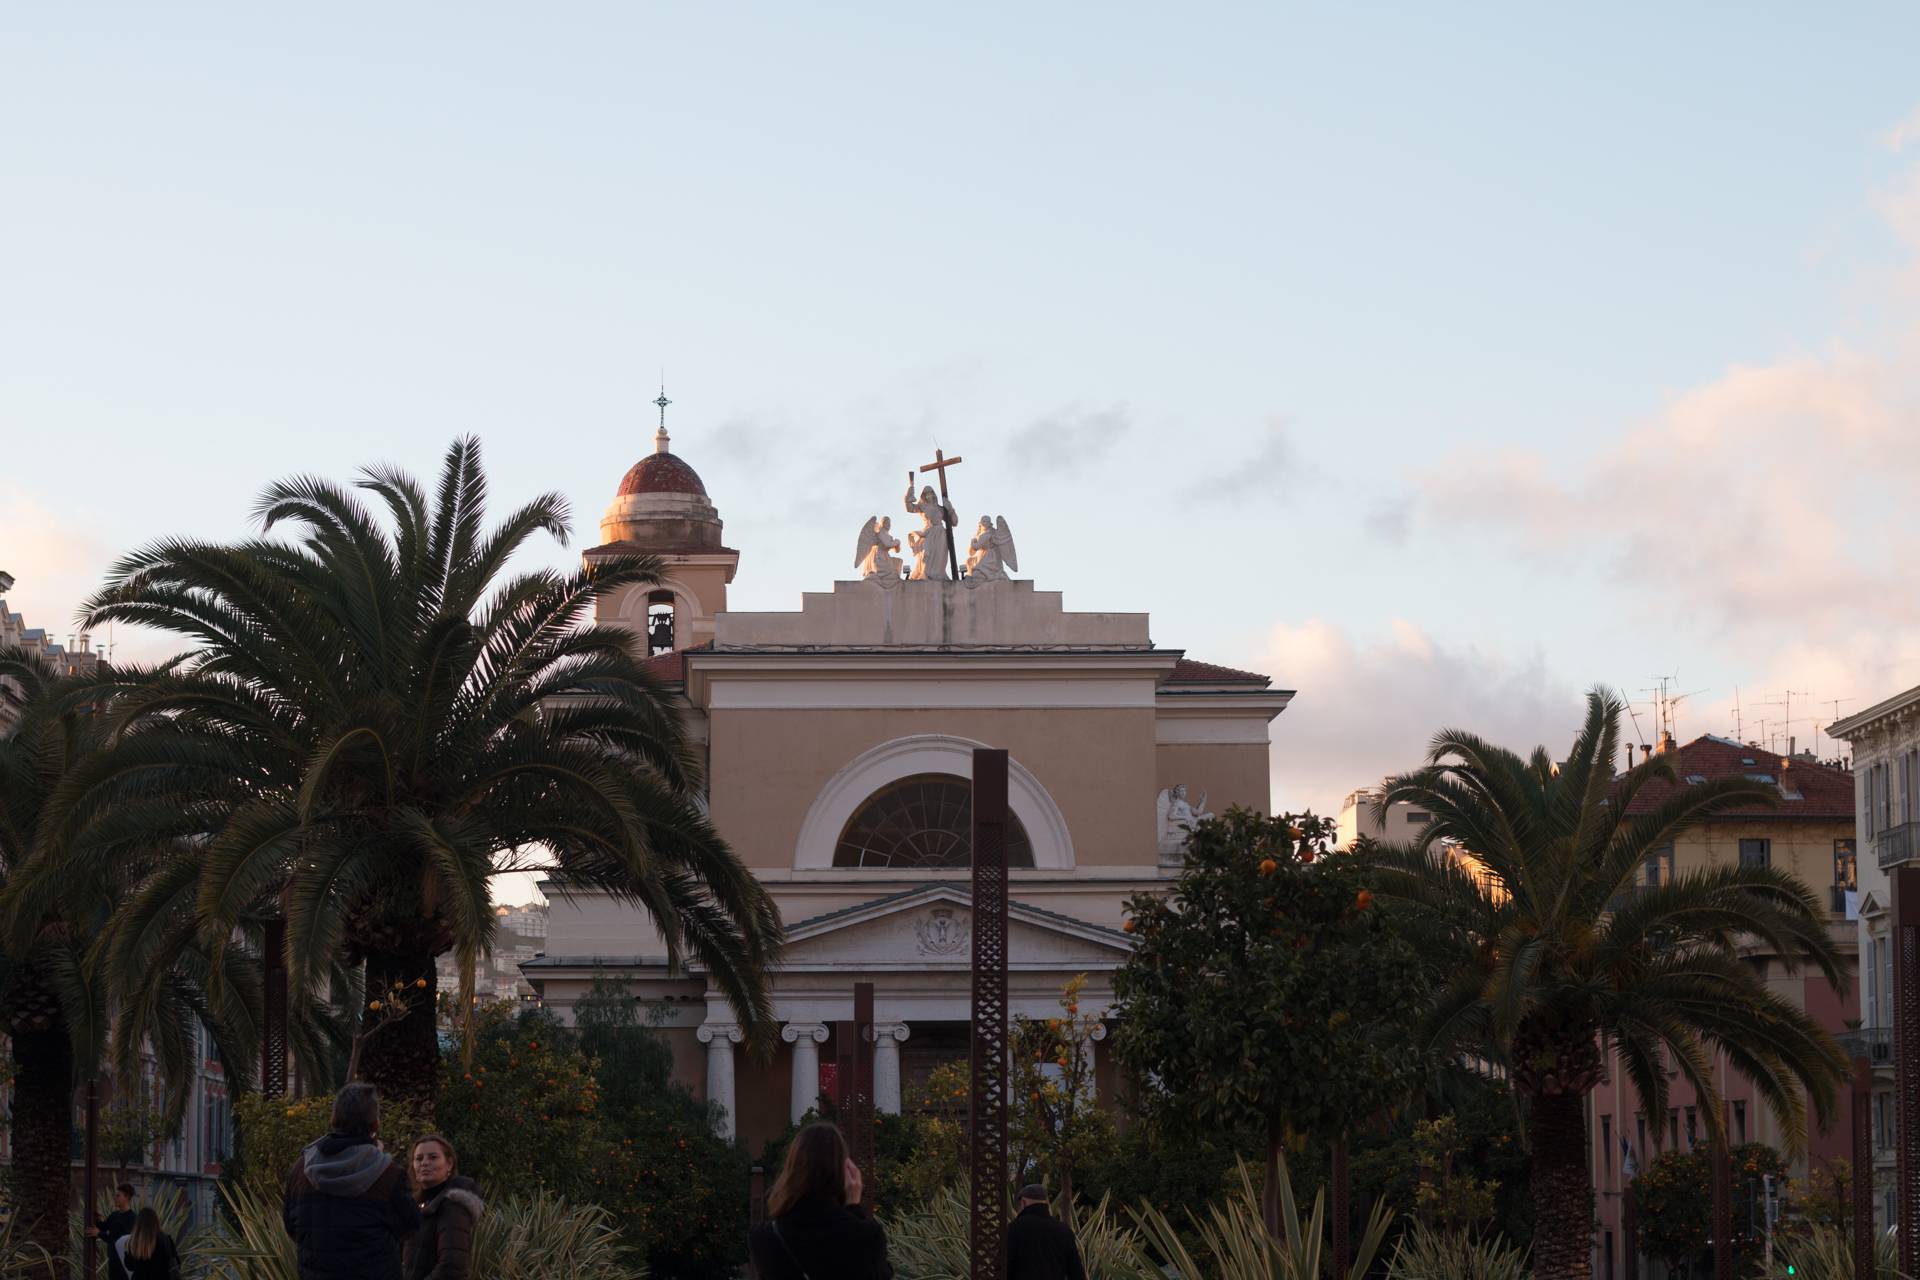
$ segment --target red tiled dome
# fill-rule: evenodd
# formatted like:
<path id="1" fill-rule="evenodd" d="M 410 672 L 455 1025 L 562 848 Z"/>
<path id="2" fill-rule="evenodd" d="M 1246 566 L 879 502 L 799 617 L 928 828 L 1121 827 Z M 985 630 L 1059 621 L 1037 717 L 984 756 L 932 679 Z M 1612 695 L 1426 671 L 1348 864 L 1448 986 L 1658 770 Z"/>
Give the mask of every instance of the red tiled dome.
<path id="1" fill-rule="evenodd" d="M 703 498 L 707 496 L 704 486 L 697 474 L 687 463 L 667 451 L 647 455 L 627 472 L 618 490 L 618 496 L 665 492 L 693 494 Z"/>

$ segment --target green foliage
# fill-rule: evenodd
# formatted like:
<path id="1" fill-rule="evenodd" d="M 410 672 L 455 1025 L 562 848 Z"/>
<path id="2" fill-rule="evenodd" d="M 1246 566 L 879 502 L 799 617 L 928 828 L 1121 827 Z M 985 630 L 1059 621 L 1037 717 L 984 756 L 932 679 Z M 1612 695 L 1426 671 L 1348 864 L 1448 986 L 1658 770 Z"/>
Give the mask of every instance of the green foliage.
<path id="1" fill-rule="evenodd" d="M 333 1094 L 316 1094 L 298 1100 L 249 1092 L 238 1097 L 233 1104 L 238 1140 L 238 1176 L 229 1181 L 233 1194 L 246 1194 L 278 1206 L 288 1174 L 304 1147 L 329 1132 Z M 379 1137 L 383 1150 L 405 1163 L 413 1139 L 430 1128 L 406 1103 L 384 1098 L 380 1105 L 381 1125 Z"/>
<path id="2" fill-rule="evenodd" d="M 1851 1227 L 1841 1230 L 1813 1227 L 1804 1236 L 1777 1234 L 1773 1266 L 1762 1273 L 1764 1280 L 1860 1280 L 1854 1264 Z M 1875 1231 L 1875 1280 L 1906 1280 L 1898 1268 L 1898 1237 L 1893 1231 Z"/>
<path id="3" fill-rule="evenodd" d="M 1420 1120 L 1416 1125 L 1412 1143 L 1418 1155 L 1420 1171 L 1426 1175 L 1416 1194 L 1416 1212 L 1420 1221 L 1434 1225 L 1444 1233 L 1462 1235 L 1491 1218 L 1495 1211 L 1498 1182 L 1478 1177 L 1464 1168 L 1455 1168 L 1466 1146 L 1457 1121 L 1449 1115 L 1433 1121 Z"/>
<path id="4" fill-rule="evenodd" d="M 1642 1253 L 1662 1259 L 1674 1270 L 1706 1248 L 1712 1233 L 1712 1162 L 1709 1150 L 1702 1146 L 1691 1152 L 1661 1152 L 1631 1182 L 1635 1197 L 1635 1217 Z M 1764 1251 L 1764 1241 L 1749 1229 L 1747 1214 L 1741 1211 L 1747 1193 L 1746 1182 L 1770 1174 L 1784 1178 L 1787 1166 L 1780 1153 L 1763 1143 L 1748 1143 L 1733 1147 L 1730 1154 L 1734 1202 L 1734 1250 L 1737 1270 L 1750 1274 Z"/>
<path id="5" fill-rule="evenodd" d="M 1389 1280 L 1530 1280 L 1526 1247 L 1511 1244 L 1498 1235 L 1479 1240 L 1455 1231 L 1433 1231 L 1421 1226 L 1403 1233 L 1388 1268 Z"/>
<path id="6" fill-rule="evenodd" d="M 900 1280 L 966 1280 L 972 1274 L 969 1261 L 970 1207 L 968 1196 L 959 1185 L 944 1188 L 922 1211 L 886 1217 L 889 1258 Z M 1103 1199 L 1090 1209 L 1076 1214 L 1071 1221 L 1088 1280 L 1164 1280 L 1164 1276 L 1140 1254 L 1137 1234 L 1126 1226 L 1119 1212 Z M 1062 1214 L 1069 1212 L 1064 1200 L 1055 1209 Z"/>
<path id="7" fill-rule="evenodd" d="M 1148 1205 L 1133 1213 L 1146 1248 L 1166 1262 L 1172 1274 L 1184 1277 L 1217 1276 L 1222 1280 L 1320 1280 L 1330 1264 L 1324 1187 L 1316 1196 L 1311 1213 L 1302 1219 L 1294 1195 L 1285 1157 L 1279 1160 L 1276 1190 L 1280 1236 L 1277 1241 L 1263 1223 L 1259 1195 L 1244 1163 L 1237 1167 L 1236 1193 L 1208 1207 L 1204 1216 L 1189 1210 L 1186 1216 L 1201 1240 L 1201 1254 L 1214 1265 L 1203 1268 L 1181 1233 L 1161 1211 Z M 1352 1244 L 1353 1252 L 1349 1274 L 1331 1280 L 1361 1280 L 1370 1269 L 1390 1226 L 1390 1214 L 1379 1205 Z"/>
<path id="8" fill-rule="evenodd" d="M 1010 1031 L 1009 1181 L 1016 1186 L 1039 1182 L 1055 1194 L 1071 1194 L 1076 1172 L 1090 1169 L 1109 1155 L 1118 1141 L 1111 1111 L 1100 1105 L 1094 1078 L 1094 1033 L 1101 1021 L 1096 1011 L 1080 1012 L 1080 999 L 1087 978 L 1083 973 L 1068 982 L 1060 998 L 1061 1016 L 1042 1020 L 1019 1015 Z"/>
<path id="9" fill-rule="evenodd" d="M 116 1163 L 123 1169 L 133 1164 L 144 1163 L 149 1149 L 181 1132 L 178 1120 L 170 1121 L 163 1109 L 145 1097 L 124 1097 L 101 1110 L 99 1117 L 98 1148 L 102 1163 Z"/>
<path id="10" fill-rule="evenodd" d="M 1188 840 L 1180 879 L 1168 895 L 1140 894 L 1129 900 L 1129 926 L 1140 942 L 1113 981 L 1122 1017 L 1114 1037 L 1114 1054 L 1135 1080 L 1158 1079 L 1161 1088 L 1140 1090 L 1140 1109 L 1150 1125 L 1228 1129 L 1256 1123 L 1276 1134 L 1282 1127 L 1332 1137 L 1399 1103 L 1431 1065 L 1393 1032 L 1425 995 L 1407 979 L 1416 957 L 1371 904 L 1374 869 L 1364 855 L 1324 852 L 1333 824 L 1310 815 L 1273 818 L 1236 808 L 1222 819 L 1201 823 Z"/>
<path id="11" fill-rule="evenodd" d="M 556 1191 L 576 1199 L 590 1198 L 589 1181 L 581 1159 L 600 1142 L 596 1064 L 559 1046 L 560 1029 L 543 1017 L 520 1018 L 516 1006 L 503 1002 L 482 1007 L 473 1017 L 473 1051 L 467 1064 L 451 1056 L 440 1081 L 434 1125 L 456 1145 L 461 1172 L 478 1179 L 490 1195 L 509 1197 Z"/>
<path id="12" fill-rule="evenodd" d="M 1802 1218 L 1810 1227 L 1839 1232 L 1850 1231 L 1852 1220 L 1852 1191 L 1854 1183 L 1853 1165 L 1850 1161 L 1835 1157 L 1812 1169 L 1796 1204 Z"/>

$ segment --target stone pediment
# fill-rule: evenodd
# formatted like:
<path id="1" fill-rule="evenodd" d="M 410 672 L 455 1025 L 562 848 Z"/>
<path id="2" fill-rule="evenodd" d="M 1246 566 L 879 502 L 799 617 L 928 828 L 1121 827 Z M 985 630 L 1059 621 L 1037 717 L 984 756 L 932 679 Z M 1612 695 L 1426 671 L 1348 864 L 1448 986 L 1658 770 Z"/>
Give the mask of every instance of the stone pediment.
<path id="1" fill-rule="evenodd" d="M 786 952 L 780 967 L 786 972 L 835 971 L 851 968 L 879 970 L 969 971 L 971 964 L 972 900 L 966 885 L 943 883 L 918 887 L 788 926 Z M 1008 906 L 1010 971 L 1109 971 L 1124 962 L 1132 946 L 1125 933 L 1012 901 Z"/>

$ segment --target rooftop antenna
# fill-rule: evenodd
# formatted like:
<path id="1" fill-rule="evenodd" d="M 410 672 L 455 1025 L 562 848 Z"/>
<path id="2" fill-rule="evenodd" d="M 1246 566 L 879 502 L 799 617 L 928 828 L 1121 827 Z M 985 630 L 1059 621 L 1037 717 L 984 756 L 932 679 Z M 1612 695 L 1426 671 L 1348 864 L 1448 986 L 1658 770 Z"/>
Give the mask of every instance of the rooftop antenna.
<path id="1" fill-rule="evenodd" d="M 1820 700 L 1824 703 L 1830 703 L 1834 708 L 1833 718 L 1835 722 L 1840 718 L 1839 709 L 1840 704 L 1845 701 L 1858 700 L 1854 698 L 1836 698 L 1834 699 L 1826 699 Z M 1816 723 L 1816 736 L 1819 732 L 1819 728 Z"/>
<path id="2" fill-rule="evenodd" d="M 1743 741 L 1743 725 L 1739 691 L 1738 686 L 1734 686 L 1734 713 L 1736 724 L 1734 737 L 1736 741 Z"/>

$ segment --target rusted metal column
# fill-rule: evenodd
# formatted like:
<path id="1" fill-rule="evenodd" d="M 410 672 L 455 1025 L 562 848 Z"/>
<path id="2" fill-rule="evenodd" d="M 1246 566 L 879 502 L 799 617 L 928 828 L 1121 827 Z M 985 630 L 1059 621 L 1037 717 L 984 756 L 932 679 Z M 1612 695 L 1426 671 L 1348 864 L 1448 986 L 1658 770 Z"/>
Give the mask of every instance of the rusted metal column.
<path id="1" fill-rule="evenodd" d="M 854 1038 L 853 1115 L 851 1142 L 854 1158 L 863 1178 L 863 1204 L 869 1209 L 873 1208 L 875 1159 L 874 1100 L 874 984 L 870 982 L 855 983 L 853 1031 Z"/>
<path id="2" fill-rule="evenodd" d="M 1731 1168 L 1730 1151 L 1723 1140 L 1712 1145 L 1713 1233 L 1714 1271 L 1715 1280 L 1733 1280 Z"/>
<path id="3" fill-rule="evenodd" d="M 1621 1227 L 1624 1249 L 1624 1280 L 1638 1280 L 1638 1261 L 1637 1228 L 1633 1190 L 1629 1182 L 1622 1195 Z"/>
<path id="4" fill-rule="evenodd" d="M 85 1161 L 83 1185 L 82 1231 L 94 1225 L 96 1211 L 96 1182 L 98 1167 L 98 1137 L 99 1079 L 97 1075 L 90 1078 L 87 1085 L 85 1123 Z M 97 1237 L 83 1234 L 83 1280 L 92 1280 L 96 1273 L 95 1268 Z"/>
<path id="5" fill-rule="evenodd" d="M 264 1017 L 262 1055 L 262 1093 L 269 1097 L 286 1095 L 288 1091 L 288 994 L 285 958 L 286 924 L 284 920 L 269 920 L 264 924 L 263 937 Z"/>
<path id="6" fill-rule="evenodd" d="M 1902 865 L 1889 870 L 1893 909 L 1892 950 L 1894 1020 L 1896 1181 L 1899 1269 L 1907 1275 L 1920 1275 L 1920 866 Z"/>
<path id="7" fill-rule="evenodd" d="M 970 1124 L 970 1280 L 1006 1280 L 1005 1240 L 1008 1191 L 1006 1183 L 1006 1121 L 1009 1080 L 1008 1045 L 1007 919 L 1005 837 L 1008 766 L 1007 751 L 981 748 L 973 751 L 972 826 L 972 942 L 973 954 L 969 1116 Z"/>
<path id="8" fill-rule="evenodd" d="M 1875 1280 L 1876 1266 L 1873 1203 L 1873 1157 L 1871 1125 L 1872 1065 L 1869 1057 L 1855 1057 L 1853 1061 L 1854 1072 L 1852 1094 L 1852 1154 L 1854 1166 L 1854 1183 L 1852 1189 L 1852 1209 L 1856 1276 L 1863 1280 Z"/>
<path id="9" fill-rule="evenodd" d="M 750 1229 L 765 1219 L 765 1182 L 763 1166 L 756 1165 L 751 1167 L 749 1193 Z M 748 1280 L 758 1280 L 757 1267 L 749 1255 L 747 1267 Z"/>
<path id="10" fill-rule="evenodd" d="M 1332 1195 L 1333 1280 L 1347 1280 L 1351 1263 L 1350 1228 L 1349 1143 L 1343 1135 L 1333 1146 L 1331 1175 Z"/>

